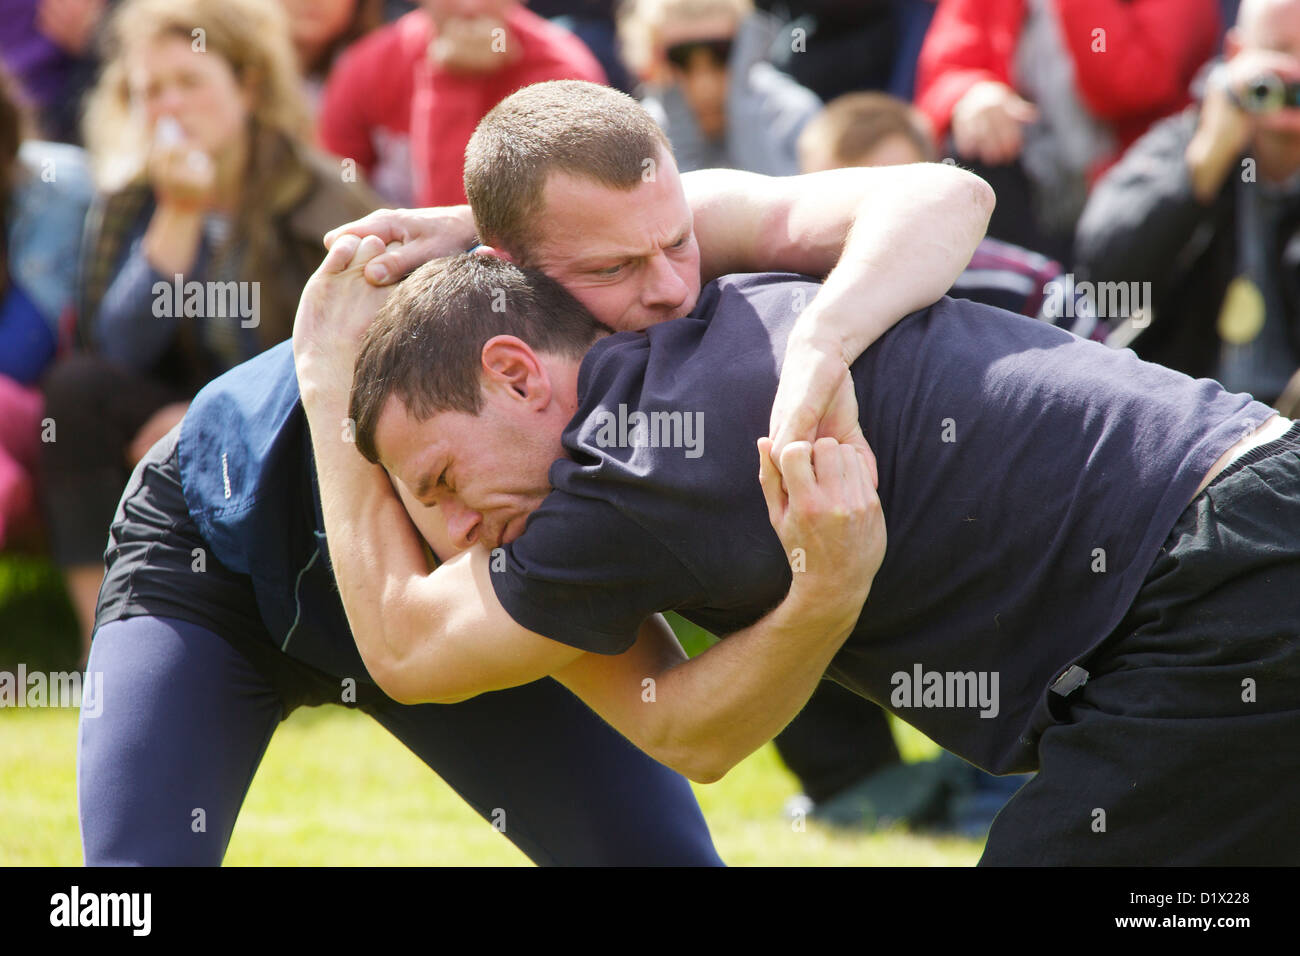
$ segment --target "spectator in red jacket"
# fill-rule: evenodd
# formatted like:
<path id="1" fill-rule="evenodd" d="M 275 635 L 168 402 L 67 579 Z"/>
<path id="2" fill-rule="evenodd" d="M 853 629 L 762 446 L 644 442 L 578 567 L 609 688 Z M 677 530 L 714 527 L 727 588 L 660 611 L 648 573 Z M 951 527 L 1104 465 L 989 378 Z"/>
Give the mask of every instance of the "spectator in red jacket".
<path id="1" fill-rule="evenodd" d="M 989 234 L 1070 261 L 1072 232 L 1092 181 L 1155 121 L 1188 105 L 1190 80 L 1216 50 L 1221 16 L 1215 0 L 941 0 L 920 55 L 916 103 L 931 121 L 941 142 L 950 137 L 957 157 L 974 164 L 997 190 L 999 199 Z"/>
<path id="2" fill-rule="evenodd" d="M 466 203 L 462 180 L 465 147 L 477 123 L 496 103 L 523 86 L 552 79 L 581 79 L 604 84 L 606 78 L 596 59 L 575 36 L 529 12 L 517 0 L 422 0 L 421 8 L 370 34 L 346 52 L 330 74 L 319 119 L 319 136 L 323 147 L 343 158 L 353 160 L 380 194 L 396 205 L 444 206 Z"/>

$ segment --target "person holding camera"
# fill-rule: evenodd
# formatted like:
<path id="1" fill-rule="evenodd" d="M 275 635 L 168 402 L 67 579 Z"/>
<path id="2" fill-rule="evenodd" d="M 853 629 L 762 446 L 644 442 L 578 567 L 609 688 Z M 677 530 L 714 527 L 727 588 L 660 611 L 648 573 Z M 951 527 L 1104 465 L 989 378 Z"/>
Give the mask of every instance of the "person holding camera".
<path id="1" fill-rule="evenodd" d="M 1189 84 L 1219 47 L 1221 5 L 1211 0 L 944 0 L 938 4 L 918 58 L 915 102 L 935 130 L 939 149 L 989 182 L 999 197 L 988 236 L 1037 251 L 1067 265 L 1074 260 L 1072 243 L 1079 215 L 1096 180 L 1154 123 L 1189 106 Z"/>
<path id="2" fill-rule="evenodd" d="M 1225 36 L 1225 59 L 1207 74 L 1201 103 L 1152 127 L 1096 185 L 1080 221 L 1075 242 L 1080 272 L 1093 281 L 1149 283 L 1149 310 L 1133 346 L 1140 356 L 1194 376 L 1216 378 L 1230 391 L 1245 391 L 1289 414 L 1300 408 L 1300 235 L 1300 0 L 1243 0 L 1235 27 Z"/>

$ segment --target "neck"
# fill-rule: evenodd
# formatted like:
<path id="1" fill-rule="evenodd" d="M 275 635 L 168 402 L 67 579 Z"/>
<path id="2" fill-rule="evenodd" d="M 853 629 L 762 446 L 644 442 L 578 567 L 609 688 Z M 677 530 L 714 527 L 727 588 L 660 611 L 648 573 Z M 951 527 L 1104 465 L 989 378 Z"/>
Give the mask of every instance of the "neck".
<path id="1" fill-rule="evenodd" d="M 559 356 L 547 358 L 547 375 L 550 380 L 553 400 L 555 404 L 557 413 L 561 415 L 566 423 L 576 414 L 578 405 L 577 390 L 577 382 L 581 361 Z"/>

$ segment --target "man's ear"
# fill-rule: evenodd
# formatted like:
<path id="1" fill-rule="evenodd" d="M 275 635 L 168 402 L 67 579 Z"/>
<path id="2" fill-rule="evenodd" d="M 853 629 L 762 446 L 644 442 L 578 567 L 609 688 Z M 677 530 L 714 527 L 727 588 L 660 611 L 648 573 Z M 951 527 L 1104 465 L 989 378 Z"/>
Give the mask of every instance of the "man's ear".
<path id="1" fill-rule="evenodd" d="M 473 249 L 473 254 L 494 256 L 519 266 L 519 263 L 510 253 L 497 246 L 482 244 Z"/>
<path id="2" fill-rule="evenodd" d="M 547 371 L 537 355 L 529 345 L 517 337 L 509 335 L 499 335 L 491 338 L 485 343 L 481 352 L 481 363 L 485 389 L 501 388 L 530 407 L 543 408 L 550 401 L 551 387 Z"/>

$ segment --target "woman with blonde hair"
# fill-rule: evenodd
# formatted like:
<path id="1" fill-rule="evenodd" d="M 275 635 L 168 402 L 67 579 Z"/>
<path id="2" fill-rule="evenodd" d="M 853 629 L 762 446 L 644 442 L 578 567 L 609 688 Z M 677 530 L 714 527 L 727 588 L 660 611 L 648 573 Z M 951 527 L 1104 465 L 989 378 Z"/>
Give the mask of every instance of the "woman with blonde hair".
<path id="1" fill-rule="evenodd" d="M 100 192 L 86 224 L 78 313 L 80 339 L 85 352 L 57 365 L 46 384 L 47 414 L 56 421 L 58 440 L 45 445 L 49 518 L 55 557 L 65 567 L 87 650 L 100 581 L 105 535 L 131 466 L 181 419 L 192 395 L 210 379 L 289 336 L 300 290 L 322 257 L 322 233 L 378 204 L 346 167 L 315 152 L 307 142 L 308 122 L 286 19 L 279 5 L 252 0 L 125 0 L 112 17 L 105 68 L 86 105 L 85 134 Z"/>

